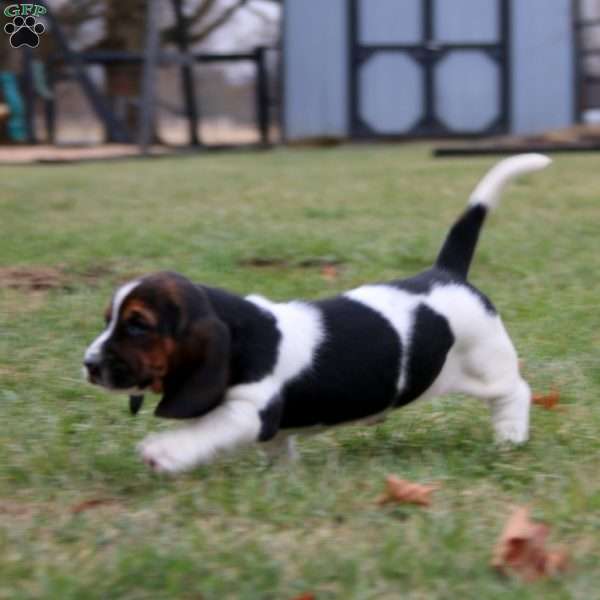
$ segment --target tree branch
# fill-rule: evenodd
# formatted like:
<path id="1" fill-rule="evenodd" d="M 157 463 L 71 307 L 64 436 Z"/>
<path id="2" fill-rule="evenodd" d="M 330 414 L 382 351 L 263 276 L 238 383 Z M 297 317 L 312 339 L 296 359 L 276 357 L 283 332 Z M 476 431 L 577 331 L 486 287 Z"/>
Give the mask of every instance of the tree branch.
<path id="1" fill-rule="evenodd" d="M 203 0 L 203 1 L 195 12 L 189 17 L 185 17 L 186 23 L 188 28 L 194 25 L 195 23 L 200 22 L 207 16 L 216 4 L 217 0 Z"/>
<path id="2" fill-rule="evenodd" d="M 104 16 L 103 5 L 96 0 L 81 0 L 77 3 L 66 3 L 58 10 L 57 15 L 60 22 L 67 26 L 79 26 L 88 21 L 99 18 Z"/>
<path id="3" fill-rule="evenodd" d="M 184 22 L 190 41 L 192 41 L 190 34 L 190 30 L 197 22 L 201 22 L 211 11 L 218 1 L 219 0 L 203 0 L 196 10 L 189 16 L 184 16 Z M 165 28 L 161 34 L 163 42 L 168 43 L 177 43 L 179 34 L 178 26 L 176 21 L 172 26 Z"/>
<path id="4" fill-rule="evenodd" d="M 195 33 L 191 33 L 189 36 L 190 43 L 197 43 L 206 39 L 210 34 L 230 20 L 234 14 L 248 3 L 248 0 L 239 0 L 226 9 L 210 23 L 206 25 L 203 29 Z"/>

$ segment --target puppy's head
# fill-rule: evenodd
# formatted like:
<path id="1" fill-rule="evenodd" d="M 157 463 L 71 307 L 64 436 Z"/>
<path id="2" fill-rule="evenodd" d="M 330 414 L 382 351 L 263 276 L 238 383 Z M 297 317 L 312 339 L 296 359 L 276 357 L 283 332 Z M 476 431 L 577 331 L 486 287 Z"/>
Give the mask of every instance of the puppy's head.
<path id="1" fill-rule="evenodd" d="M 164 396 L 154 412 L 159 416 L 174 418 L 187 418 L 201 416 L 222 402 L 227 385 L 229 370 L 229 330 L 216 315 L 204 290 L 176 273 L 158 273 L 125 284 L 116 291 L 106 312 L 106 328 L 86 350 L 84 364 L 89 381 L 113 391 L 139 395 L 148 389 Z"/>

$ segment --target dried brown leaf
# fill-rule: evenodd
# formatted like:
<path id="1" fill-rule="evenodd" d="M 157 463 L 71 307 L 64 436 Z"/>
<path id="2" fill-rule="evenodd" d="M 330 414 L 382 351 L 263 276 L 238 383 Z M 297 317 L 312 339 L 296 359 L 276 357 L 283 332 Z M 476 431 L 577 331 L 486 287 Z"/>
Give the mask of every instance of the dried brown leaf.
<path id="1" fill-rule="evenodd" d="M 434 484 L 427 485 L 416 483 L 401 479 L 394 475 L 389 475 L 386 479 L 386 488 L 383 494 L 377 500 L 378 505 L 383 505 L 392 502 L 416 504 L 422 506 L 430 506 L 430 494 L 441 486 Z"/>
<path id="2" fill-rule="evenodd" d="M 117 500 L 108 498 L 93 498 L 81 502 L 71 507 L 70 512 L 73 514 L 78 514 L 88 510 L 103 506 L 119 503 Z"/>
<path id="3" fill-rule="evenodd" d="M 543 577 L 555 575 L 566 568 L 568 563 L 568 554 L 564 548 L 557 548 L 547 549 L 546 544 L 550 529 L 548 525 L 530 520 L 530 509 L 526 507 L 517 507 L 506 522 L 504 529 L 494 549 L 492 566 L 506 574 L 513 572 L 519 576 L 525 581 L 534 581 Z"/>
<path id="4" fill-rule="evenodd" d="M 338 268 L 332 264 L 325 264 L 321 269 L 321 274 L 322 278 L 329 281 L 333 281 L 337 279 L 339 274 Z"/>
<path id="5" fill-rule="evenodd" d="M 548 410 L 557 410 L 560 398 L 560 394 L 556 389 L 547 394 L 534 394 L 532 397 L 532 404 L 540 406 Z"/>

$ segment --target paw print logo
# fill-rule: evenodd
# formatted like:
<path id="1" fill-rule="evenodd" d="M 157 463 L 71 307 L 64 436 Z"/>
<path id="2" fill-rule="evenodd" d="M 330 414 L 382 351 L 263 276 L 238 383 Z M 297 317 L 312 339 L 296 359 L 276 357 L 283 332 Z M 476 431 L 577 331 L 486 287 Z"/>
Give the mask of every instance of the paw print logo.
<path id="1" fill-rule="evenodd" d="M 45 26 L 41 23 L 37 23 L 33 16 L 27 16 L 25 19 L 21 16 L 16 16 L 11 23 L 7 23 L 4 27 L 4 31 L 10 35 L 10 43 L 13 48 L 18 48 L 22 46 L 27 46 L 31 48 L 36 48 L 39 44 L 39 37 L 45 30 Z"/>

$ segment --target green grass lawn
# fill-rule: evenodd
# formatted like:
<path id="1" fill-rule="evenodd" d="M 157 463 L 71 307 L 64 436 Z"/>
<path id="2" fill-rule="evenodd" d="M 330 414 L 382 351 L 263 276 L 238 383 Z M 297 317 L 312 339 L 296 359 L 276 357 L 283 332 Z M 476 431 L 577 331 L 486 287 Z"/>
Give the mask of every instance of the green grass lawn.
<path id="1" fill-rule="evenodd" d="M 552 168 L 511 185 L 500 208 L 486 224 L 470 280 L 493 298 L 519 351 L 526 377 L 537 392 L 559 388 L 564 411 L 533 410 L 531 442 L 516 450 L 494 447 L 487 408 L 479 401 L 457 397 L 409 406 L 378 427 L 350 426 L 300 440 L 301 462 L 274 467 L 254 448 L 183 476 L 164 478 L 150 474 L 135 455 L 134 446 L 146 433 L 175 424 L 153 419 L 151 400 L 136 419 L 128 415 L 126 399 L 88 386 L 80 379 L 81 354 L 102 327 L 102 312 L 115 285 L 135 274 L 173 268 L 194 279 L 243 293 L 256 292 L 277 299 L 324 296 L 364 283 L 411 275 L 431 264 L 450 224 L 463 209 L 471 189 L 495 159 L 431 159 L 428 146 L 412 145 L 227 154 L 69 166 L 0 167 L 0 266 L 59 267 L 61 275 L 50 290 L 0 289 L 0 599 L 290 599 L 310 591 L 319 599 L 600 599 L 600 163 L 598 154 L 556 156 Z M 514 504 L 531 504 L 534 516 L 551 524 L 553 542 L 567 544 L 573 554 L 571 571 L 557 579 L 528 585 L 498 576 L 489 566 L 493 544 Z M 432 507 L 378 507 L 375 502 L 388 472 L 419 482 L 440 482 Z M 337 278 L 323 278 L 320 261 L 339 261 Z M 84 511 L 79 504 L 94 500 L 105 501 Z"/>

